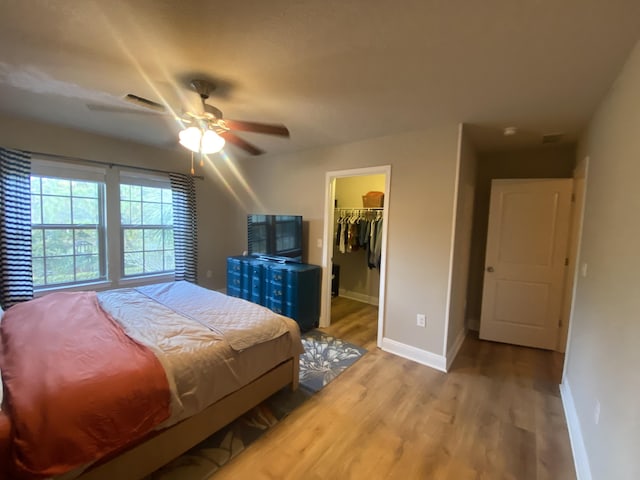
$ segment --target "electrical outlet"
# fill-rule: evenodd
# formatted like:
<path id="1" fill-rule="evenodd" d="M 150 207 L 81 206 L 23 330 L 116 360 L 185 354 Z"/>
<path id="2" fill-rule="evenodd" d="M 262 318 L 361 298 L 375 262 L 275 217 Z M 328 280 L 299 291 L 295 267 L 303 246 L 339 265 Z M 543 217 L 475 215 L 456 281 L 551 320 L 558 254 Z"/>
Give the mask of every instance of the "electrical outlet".
<path id="1" fill-rule="evenodd" d="M 599 424 L 600 414 L 600 409 L 601 411 L 600 404 L 600 403 L 597 399 L 595 404 L 594 411 L 594 421 L 595 425 L 598 425 Z"/>
<path id="2" fill-rule="evenodd" d="M 426 316 L 423 314 L 417 314 L 417 318 L 416 322 L 417 326 L 421 327 L 425 327 L 426 325 Z"/>

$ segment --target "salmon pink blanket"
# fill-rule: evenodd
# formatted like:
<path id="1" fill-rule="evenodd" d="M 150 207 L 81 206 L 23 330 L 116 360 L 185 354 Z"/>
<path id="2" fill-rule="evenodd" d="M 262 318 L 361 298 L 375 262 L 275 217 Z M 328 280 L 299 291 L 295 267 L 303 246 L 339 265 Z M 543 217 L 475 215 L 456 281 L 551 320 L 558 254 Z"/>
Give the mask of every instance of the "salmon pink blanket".
<path id="1" fill-rule="evenodd" d="M 141 438 L 170 415 L 170 392 L 164 369 L 151 351 L 128 338 L 122 328 L 102 311 L 93 292 L 53 293 L 38 299 L 16 305 L 6 311 L 0 327 L 2 342 L 0 366 L 5 385 L 6 407 L 12 423 L 13 447 L 12 455 L 17 469 L 22 475 L 35 476 L 55 475 L 89 463 Z"/>

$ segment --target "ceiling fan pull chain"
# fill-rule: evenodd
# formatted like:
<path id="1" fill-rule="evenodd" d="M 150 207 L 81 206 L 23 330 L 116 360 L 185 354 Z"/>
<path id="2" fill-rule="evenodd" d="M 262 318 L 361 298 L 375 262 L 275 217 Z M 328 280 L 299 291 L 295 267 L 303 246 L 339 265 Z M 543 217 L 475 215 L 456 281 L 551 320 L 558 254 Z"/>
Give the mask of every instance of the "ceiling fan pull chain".
<path id="1" fill-rule="evenodd" d="M 194 165 L 194 153 L 192 150 L 191 155 L 191 175 L 193 176 L 195 174 Z"/>

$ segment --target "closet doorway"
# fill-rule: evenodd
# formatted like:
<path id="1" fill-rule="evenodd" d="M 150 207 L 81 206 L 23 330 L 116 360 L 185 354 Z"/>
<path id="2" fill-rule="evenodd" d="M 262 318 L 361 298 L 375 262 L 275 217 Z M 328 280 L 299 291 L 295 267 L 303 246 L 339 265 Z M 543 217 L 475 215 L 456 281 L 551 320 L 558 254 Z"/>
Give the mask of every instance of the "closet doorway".
<path id="1" fill-rule="evenodd" d="M 320 326 L 325 327 L 331 324 L 332 299 L 336 296 L 377 306 L 377 346 L 381 345 L 384 329 L 386 262 L 388 218 L 388 208 L 390 196 L 390 165 L 357 169 L 327 172 L 326 177 L 326 195 L 323 243 L 323 268 L 325 272 L 322 289 L 322 308 Z M 382 192 L 384 196 L 381 206 L 364 206 L 363 197 L 369 192 Z"/>

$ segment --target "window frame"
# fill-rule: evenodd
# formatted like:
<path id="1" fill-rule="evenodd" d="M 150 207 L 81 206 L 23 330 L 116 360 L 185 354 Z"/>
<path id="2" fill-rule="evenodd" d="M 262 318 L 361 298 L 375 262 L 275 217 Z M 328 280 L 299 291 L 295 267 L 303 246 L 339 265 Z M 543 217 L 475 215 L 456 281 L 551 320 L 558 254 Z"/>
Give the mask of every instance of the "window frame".
<path id="1" fill-rule="evenodd" d="M 74 165 L 42 159 L 32 159 L 30 179 L 34 177 L 40 178 L 40 190 L 38 194 L 41 202 L 40 209 L 40 224 L 34 224 L 31 220 L 31 231 L 33 236 L 34 230 L 42 232 L 42 241 L 43 249 L 42 256 L 36 257 L 43 259 L 44 278 L 46 282 L 47 275 L 46 234 L 46 230 L 72 230 L 74 237 L 73 254 L 64 256 L 73 258 L 73 269 L 74 281 L 67 282 L 36 284 L 34 279 L 34 292 L 39 292 L 98 284 L 107 282 L 109 277 L 108 264 L 108 252 L 106 203 L 107 199 L 106 193 L 107 187 L 106 172 L 105 168 L 82 165 Z M 97 183 L 98 187 L 98 224 L 80 224 L 73 223 L 73 190 L 69 191 L 69 196 L 59 195 L 70 199 L 70 206 L 71 224 L 54 224 L 44 223 L 43 205 L 42 178 L 59 179 L 69 181 L 87 181 Z M 97 230 L 98 238 L 98 254 L 99 276 L 95 278 L 77 280 L 77 254 L 75 240 L 76 230 Z M 34 257 L 32 248 L 31 257 L 33 261 Z"/>
<path id="2" fill-rule="evenodd" d="M 170 181 L 168 177 L 161 176 L 139 171 L 134 172 L 125 169 L 119 172 L 118 191 L 119 233 L 120 239 L 120 256 L 119 260 L 120 272 L 120 281 L 128 282 L 140 279 L 163 277 L 169 276 L 173 277 L 175 273 L 175 246 L 173 234 L 173 214 L 169 225 L 159 224 L 145 225 L 142 220 L 144 212 L 144 200 L 141 195 L 141 222 L 139 225 L 135 224 L 123 224 L 121 208 L 123 200 L 121 194 L 121 186 L 126 185 L 166 189 L 173 195 Z M 160 250 L 153 250 L 162 252 L 163 256 L 163 268 L 164 268 L 166 252 L 170 250 L 165 248 L 166 232 L 171 231 L 172 240 L 173 246 L 172 250 L 174 260 L 173 269 L 164 269 L 160 271 L 145 272 L 130 274 L 125 273 L 125 230 L 142 230 L 143 253 L 143 269 L 144 271 L 146 249 L 144 247 L 144 230 L 162 230 L 162 238 L 163 248 Z M 166 204 L 161 199 L 160 204 Z M 171 206 L 173 209 L 173 204 L 171 201 Z M 162 212 L 160 216 L 162 222 Z"/>

